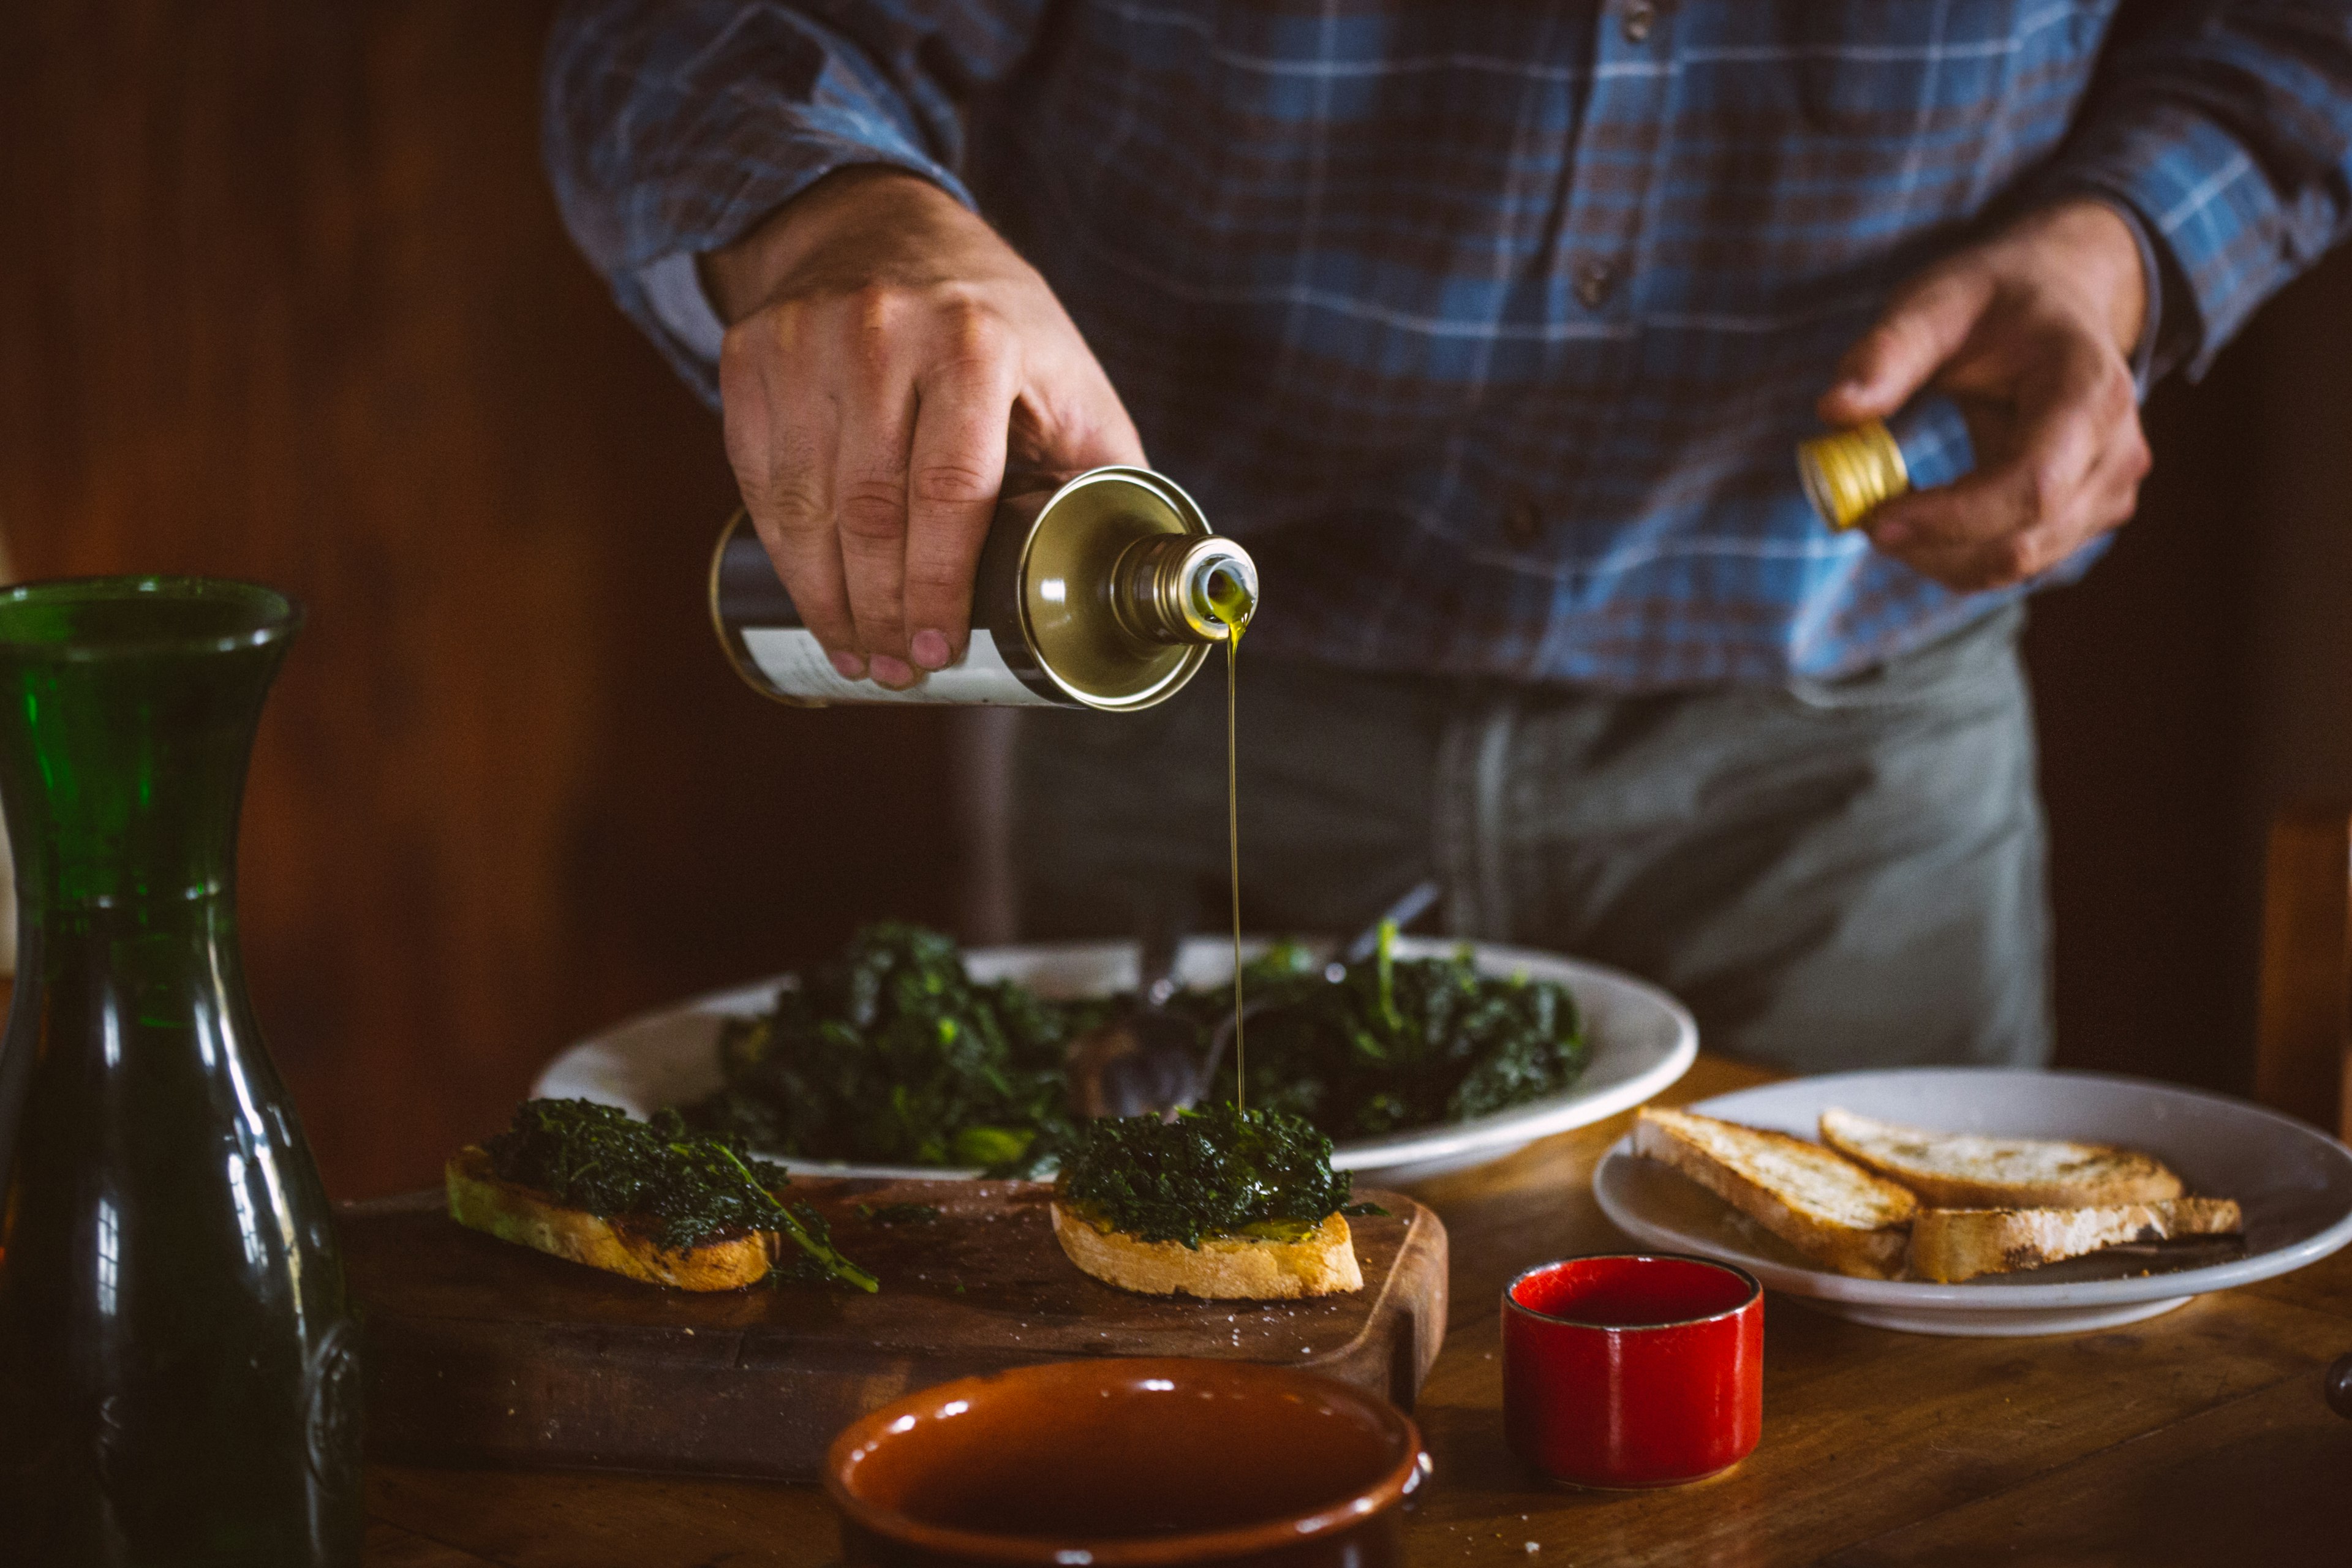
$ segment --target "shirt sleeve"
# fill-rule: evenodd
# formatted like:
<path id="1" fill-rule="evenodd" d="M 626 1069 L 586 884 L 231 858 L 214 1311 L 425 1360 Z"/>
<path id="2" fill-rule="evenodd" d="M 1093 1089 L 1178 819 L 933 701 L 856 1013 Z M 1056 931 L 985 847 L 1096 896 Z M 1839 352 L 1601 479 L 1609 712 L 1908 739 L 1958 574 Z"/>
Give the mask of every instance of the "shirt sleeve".
<path id="1" fill-rule="evenodd" d="M 694 258 L 731 241 L 825 174 L 856 164 L 889 164 L 929 178 L 971 205 L 961 178 L 964 100 L 1010 72 L 1027 52 L 1045 0 L 572 0 L 554 24 L 544 65 L 543 151 L 565 226 L 631 319 L 648 333 L 703 400 L 716 407 L 719 321 L 701 289 Z"/>
<path id="2" fill-rule="evenodd" d="M 2035 184 L 2039 196 L 2074 192 L 2101 195 L 2130 210 L 2154 247 L 2162 320 L 2153 347 L 2153 376 L 2179 364 L 2197 376 L 2259 305 L 2352 230 L 2352 8 L 2340 0 L 2200 0 L 2169 6 L 2111 49 L 2089 103 L 2067 145 Z"/>

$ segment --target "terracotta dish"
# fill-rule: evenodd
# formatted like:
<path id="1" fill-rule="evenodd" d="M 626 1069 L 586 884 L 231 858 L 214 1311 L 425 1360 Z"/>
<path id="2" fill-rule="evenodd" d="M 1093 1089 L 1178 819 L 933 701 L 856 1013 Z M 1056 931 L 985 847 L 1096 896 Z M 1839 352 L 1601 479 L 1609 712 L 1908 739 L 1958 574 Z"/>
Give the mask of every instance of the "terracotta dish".
<path id="1" fill-rule="evenodd" d="M 832 1445 L 824 1482 L 842 1520 L 844 1556 L 850 1564 L 1402 1564 L 1398 1505 L 1428 1469 L 1414 1423 L 1386 1402 L 1319 1376 L 1263 1364 L 1169 1358 L 1055 1363 L 935 1385 L 885 1406 L 847 1427 Z"/>

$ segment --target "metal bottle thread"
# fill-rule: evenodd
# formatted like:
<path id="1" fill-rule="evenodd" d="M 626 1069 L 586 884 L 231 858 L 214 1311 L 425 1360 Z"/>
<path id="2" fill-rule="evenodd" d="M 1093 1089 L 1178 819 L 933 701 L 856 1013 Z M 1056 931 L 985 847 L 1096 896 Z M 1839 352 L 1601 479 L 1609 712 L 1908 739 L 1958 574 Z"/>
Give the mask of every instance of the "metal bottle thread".
<path id="1" fill-rule="evenodd" d="M 1220 575 L 1235 588 L 1244 607 L 1240 618 L 1245 623 L 1257 600 L 1257 584 L 1253 562 L 1229 540 L 1214 535 L 1159 535 L 1136 541 L 1122 552 L 1111 574 L 1111 608 L 1122 627 L 1143 643 L 1160 645 L 1218 643 L 1228 639 L 1228 621 L 1213 602 Z"/>

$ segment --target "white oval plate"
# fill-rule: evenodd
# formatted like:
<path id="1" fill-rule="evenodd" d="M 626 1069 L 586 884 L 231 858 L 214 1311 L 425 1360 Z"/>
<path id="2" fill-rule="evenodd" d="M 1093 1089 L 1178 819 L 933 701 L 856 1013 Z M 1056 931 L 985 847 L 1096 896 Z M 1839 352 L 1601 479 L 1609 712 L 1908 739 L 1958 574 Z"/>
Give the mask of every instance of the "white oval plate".
<path id="1" fill-rule="evenodd" d="M 1594 1171 L 1594 1194 L 1612 1222 L 1646 1244 L 1736 1262 L 1773 1289 L 1806 1298 L 1823 1310 L 1875 1326 L 1943 1335 L 2020 1335 L 2082 1331 L 2153 1317 L 2202 1293 L 2281 1275 L 2326 1256 L 2352 1240 L 2352 1150 L 2299 1121 L 2246 1101 L 2189 1089 L 2106 1074 L 1957 1068 L 1853 1072 L 1795 1079 L 1720 1096 L 1687 1108 L 1705 1114 L 1817 1141 L 1820 1112 L 1832 1107 L 1937 1130 L 2109 1142 L 2152 1152 L 2179 1173 L 2192 1193 L 2237 1199 L 2244 1212 L 2246 1256 L 2210 1266 L 2150 1274 L 2146 1255 L 2097 1254 L 2033 1269 L 1950 1284 L 1861 1279 L 1824 1270 L 1685 1177 L 1632 1152 L 1630 1137 L 1616 1143 Z"/>
<path id="2" fill-rule="evenodd" d="M 1696 1057 L 1697 1030 L 1688 1012 L 1662 990 L 1617 971 L 1531 950 L 1472 943 L 1474 961 L 1486 973 L 1559 981 L 1569 987 L 1583 1014 L 1592 1047 L 1586 1070 L 1571 1087 L 1510 1110 L 1461 1122 L 1339 1143 L 1334 1163 L 1370 1182 L 1406 1183 L 1491 1161 L 1546 1136 L 1601 1120 L 1646 1100 L 1680 1078 Z M 575 1045 L 551 1061 L 532 1088 L 535 1097 L 588 1099 L 645 1116 L 659 1107 L 696 1099 L 720 1084 L 715 1045 L 720 1018 L 764 1012 L 785 978 L 776 978 L 710 994 L 633 1020 Z M 1097 942 L 977 949 L 966 953 L 967 969 L 978 980 L 1018 979 L 1048 997 L 1067 998 L 1130 989 L 1136 977 L 1136 951 L 1130 942 Z M 1199 987 L 1230 982 L 1231 943 L 1194 937 L 1182 947 L 1177 973 L 1186 984 Z M 975 1170 L 784 1160 L 787 1168 L 814 1173 L 903 1179 L 973 1176 Z M 1435 957 L 1454 952 L 1453 941 L 1402 937 L 1395 944 L 1400 957 Z M 1245 955 L 1265 949 L 1259 939 L 1244 943 Z"/>

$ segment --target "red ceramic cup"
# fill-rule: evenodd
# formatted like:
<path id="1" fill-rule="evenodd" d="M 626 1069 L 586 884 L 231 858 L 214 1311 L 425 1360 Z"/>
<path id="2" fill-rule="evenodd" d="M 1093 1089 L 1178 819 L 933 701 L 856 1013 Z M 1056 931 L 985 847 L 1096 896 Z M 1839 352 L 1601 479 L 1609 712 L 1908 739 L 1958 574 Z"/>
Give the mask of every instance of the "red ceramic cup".
<path id="1" fill-rule="evenodd" d="M 1692 1481 L 1728 1468 L 1755 1448 L 1761 1430 L 1762 1289 L 1754 1276 L 1729 1265 L 1677 1255 L 1620 1255 L 1571 1258 L 1538 1266 L 1515 1278 L 1504 1290 L 1502 1316 L 1506 1432 L 1518 1457 L 1553 1478 L 1590 1487 L 1638 1489 Z"/>

